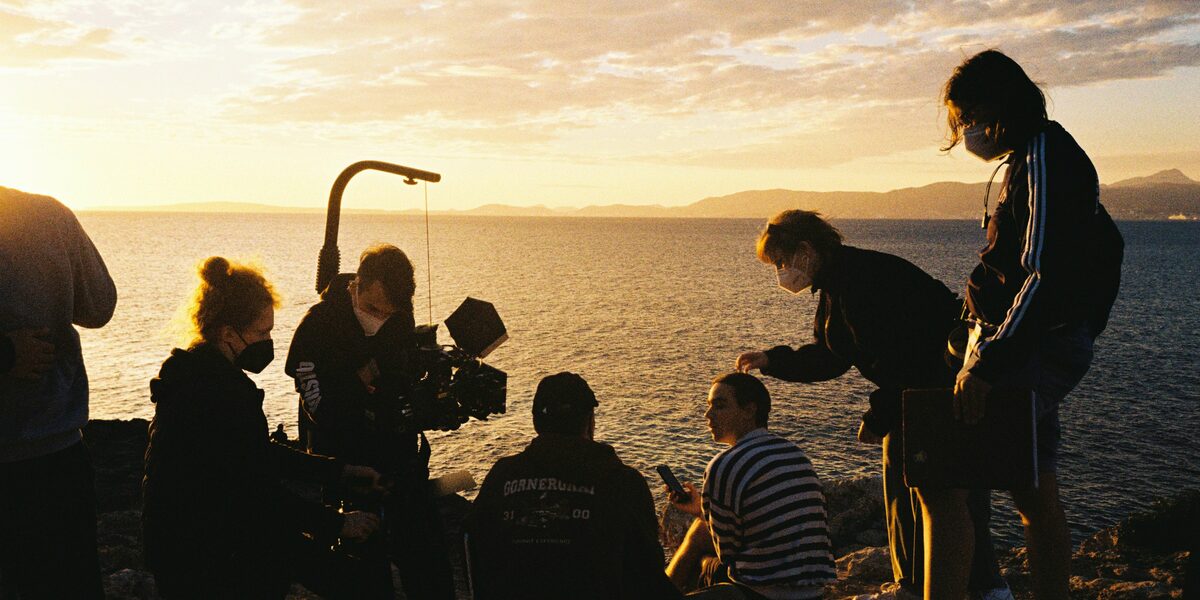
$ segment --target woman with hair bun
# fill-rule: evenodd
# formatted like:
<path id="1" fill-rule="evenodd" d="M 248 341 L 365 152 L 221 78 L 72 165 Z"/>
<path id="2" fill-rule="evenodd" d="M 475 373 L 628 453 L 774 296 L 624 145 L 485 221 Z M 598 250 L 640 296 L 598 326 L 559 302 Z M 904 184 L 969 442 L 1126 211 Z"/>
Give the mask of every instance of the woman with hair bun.
<path id="1" fill-rule="evenodd" d="M 961 312 L 961 301 L 942 283 L 901 257 L 843 245 L 841 233 L 816 212 L 789 209 L 772 217 L 759 236 L 756 247 L 757 259 L 775 268 L 779 286 L 795 295 L 810 290 L 819 295 L 813 329 L 815 341 L 794 349 L 784 344 L 764 351 L 744 352 L 736 358 L 735 368 L 743 373 L 756 369 L 769 376 L 787 381 L 810 383 L 835 379 L 854 367 L 879 389 L 872 391 L 857 437 L 863 443 L 882 444 L 883 495 L 894 582 L 884 586 L 887 597 L 920 597 L 923 578 L 922 508 L 916 494 L 904 484 L 900 401 L 903 389 L 952 386 L 956 365 L 947 364 L 945 353 L 947 336 Z M 971 574 L 972 591 L 1001 599 L 1009 592 L 996 564 L 989 529 L 989 493 L 982 491 L 971 494 L 970 503 L 976 537 L 975 559 Z"/>
<path id="2" fill-rule="evenodd" d="M 274 310 L 279 301 L 271 285 L 258 269 L 211 256 L 199 267 L 200 282 L 189 309 L 195 339 L 187 349 L 174 349 L 150 385 L 156 415 L 150 425 L 143 484 L 143 533 L 146 562 L 165 598 L 283 598 L 293 580 L 325 596 L 359 597 L 353 588 L 357 566 L 353 560 L 328 550 L 337 538 L 364 539 L 377 527 L 376 515 L 354 512 L 344 514 L 298 497 L 281 485 L 281 476 L 325 482 L 348 478 L 378 484 L 378 474 L 371 468 L 345 465 L 326 457 L 309 455 L 269 441 L 267 422 L 262 409 L 263 393 L 243 371 L 259 373 L 272 361 Z"/>

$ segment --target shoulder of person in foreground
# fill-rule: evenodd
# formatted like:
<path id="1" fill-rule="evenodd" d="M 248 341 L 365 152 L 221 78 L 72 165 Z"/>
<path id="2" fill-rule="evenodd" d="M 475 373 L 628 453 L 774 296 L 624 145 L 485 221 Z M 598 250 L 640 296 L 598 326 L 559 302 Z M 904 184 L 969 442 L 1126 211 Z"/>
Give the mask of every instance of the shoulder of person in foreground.
<path id="1" fill-rule="evenodd" d="M 36 288 L 35 295 L 68 295 L 72 301 L 72 320 L 74 324 L 89 328 L 99 328 L 110 320 L 115 309 L 117 297 L 115 285 L 101 256 L 71 210 L 59 201 L 48 196 L 30 194 L 7 188 L 0 188 L 0 243 L 0 251 L 12 255 L 10 259 L 24 262 L 36 261 L 45 272 L 63 281 L 50 281 L 52 285 Z"/>

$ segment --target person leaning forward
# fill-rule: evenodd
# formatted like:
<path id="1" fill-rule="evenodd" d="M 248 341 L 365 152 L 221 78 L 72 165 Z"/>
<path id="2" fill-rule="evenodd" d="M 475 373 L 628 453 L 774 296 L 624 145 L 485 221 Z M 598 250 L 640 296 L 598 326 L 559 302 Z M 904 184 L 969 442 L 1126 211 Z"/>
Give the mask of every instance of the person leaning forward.
<path id="1" fill-rule="evenodd" d="M 961 312 L 961 303 L 944 284 L 899 256 L 844 245 L 839 231 L 814 211 L 786 210 L 772 217 L 756 243 L 758 259 L 775 267 L 780 287 L 799 296 L 810 287 L 818 296 L 813 328 L 814 341 L 796 348 L 783 345 L 764 351 L 745 352 L 736 358 L 736 369 L 743 371 L 758 369 L 765 375 L 786 381 L 810 383 L 836 379 L 853 367 L 878 388 L 869 395 L 870 407 L 863 416 L 857 438 L 864 443 L 882 444 L 882 474 L 886 524 L 894 582 L 884 586 L 889 595 L 920 597 L 923 587 L 922 507 L 916 493 L 904 484 L 901 397 L 903 389 L 953 386 L 955 368 L 945 360 L 947 337 Z M 973 490 L 967 498 L 974 535 L 974 558 L 970 572 L 970 590 L 977 595 L 1000 599 L 1012 597 L 999 571 L 990 534 L 990 493 L 986 490 Z"/>
<path id="2" fill-rule="evenodd" d="M 544 378 L 538 385 L 533 404 L 535 437 L 524 451 L 500 459 L 489 472 L 463 526 L 469 537 L 473 586 L 476 600 L 561 599 L 660 599 L 681 597 L 663 572 L 663 559 L 653 501 L 643 475 L 621 462 L 612 446 L 594 441 L 596 399 L 592 390 L 580 375 L 564 372 Z"/>

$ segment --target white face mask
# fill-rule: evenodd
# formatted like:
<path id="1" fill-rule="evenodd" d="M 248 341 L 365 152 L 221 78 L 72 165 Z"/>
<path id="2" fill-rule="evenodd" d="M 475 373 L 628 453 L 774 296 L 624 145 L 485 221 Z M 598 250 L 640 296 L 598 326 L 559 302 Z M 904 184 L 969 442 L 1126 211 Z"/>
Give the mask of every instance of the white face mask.
<path id="1" fill-rule="evenodd" d="M 990 135 L 986 131 L 986 126 L 977 124 L 966 128 L 963 133 L 964 145 L 968 151 L 985 161 L 990 161 L 1010 153 L 1009 149 L 1005 148 Z"/>
<path id="2" fill-rule="evenodd" d="M 363 330 L 365 335 L 369 337 L 374 336 L 384 324 L 387 319 L 382 319 L 360 309 L 358 305 L 357 294 L 356 289 L 352 299 L 352 305 L 354 313 Z"/>
<path id="3" fill-rule="evenodd" d="M 812 283 L 811 276 L 807 273 L 808 269 L 808 259 L 806 255 L 804 268 L 799 268 L 792 266 L 782 266 L 777 269 L 778 286 L 793 294 L 798 294 L 807 290 L 811 287 Z"/>

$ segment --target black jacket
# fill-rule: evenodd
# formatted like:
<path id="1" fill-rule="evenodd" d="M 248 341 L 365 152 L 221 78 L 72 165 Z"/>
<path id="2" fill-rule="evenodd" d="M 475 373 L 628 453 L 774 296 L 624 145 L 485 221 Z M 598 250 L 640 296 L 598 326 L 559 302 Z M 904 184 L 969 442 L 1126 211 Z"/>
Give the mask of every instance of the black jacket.
<path id="1" fill-rule="evenodd" d="M 12 369 L 15 363 L 15 344 L 9 339 L 7 335 L 0 333 L 0 375 L 5 374 Z"/>
<path id="2" fill-rule="evenodd" d="M 880 389 L 871 395 L 871 409 L 863 416 L 867 426 L 878 435 L 886 435 L 900 420 L 899 391 L 910 388 L 943 387 L 953 384 L 954 372 L 944 359 L 948 334 L 961 312 L 961 303 L 944 284 L 902 258 L 888 254 L 841 245 L 821 266 L 813 282 L 813 291 L 820 293 L 814 325 L 815 342 L 794 349 L 788 346 L 779 346 L 767 351 L 769 365 L 764 374 L 788 381 L 811 382 L 830 380 L 843 375 L 852 365 Z"/>
<path id="3" fill-rule="evenodd" d="M 488 474 L 463 527 L 470 534 L 473 558 L 472 569 L 477 599 L 655 599 L 679 597 L 679 593 L 666 578 L 653 501 L 643 476 L 622 463 L 611 446 L 571 436 L 547 434 L 536 437 L 523 452 L 500 459 Z"/>
<path id="4" fill-rule="evenodd" d="M 1020 366 L 1043 334 L 1062 325 L 1086 324 L 1096 335 L 1104 329 L 1119 287 L 1124 241 L 1099 199 L 1100 190 L 1096 172 L 1088 156 L 1058 123 L 1051 121 L 1021 149 L 1011 154 L 1003 193 L 988 224 L 988 244 L 980 253 L 980 262 L 968 279 L 967 300 L 973 318 L 992 326 L 980 344 L 980 357 L 970 370 L 989 381 Z"/>
<path id="5" fill-rule="evenodd" d="M 342 274 L 333 280 L 322 294 L 320 302 L 310 308 L 297 327 L 286 359 L 285 372 L 294 379 L 300 398 L 301 414 L 313 424 L 307 440 L 310 451 L 336 457 L 352 464 L 370 465 L 387 474 L 408 468 L 417 451 L 416 433 L 398 435 L 388 431 L 377 431 L 368 408 L 382 400 L 379 396 L 396 392 L 398 386 L 368 387 L 357 372 L 374 359 L 379 368 L 388 372 L 411 371 L 409 354 L 415 350 L 412 312 L 395 314 L 374 337 L 367 337 L 353 311 L 352 300 L 347 287 L 354 275 Z"/>
<path id="6" fill-rule="evenodd" d="M 318 503 L 306 501 L 282 487 L 281 476 L 325 482 L 337 480 L 342 465 L 331 459 L 310 455 L 268 441 L 268 425 L 262 410 L 263 391 L 213 347 L 203 343 L 188 350 L 174 349 L 150 386 L 156 413 L 150 425 L 143 483 L 143 530 L 146 564 L 157 574 L 170 574 L 175 581 L 194 576 L 196 581 L 211 584 L 212 578 L 227 576 L 230 565 L 259 560 L 283 541 L 304 532 L 331 544 L 342 526 L 342 516 Z"/>

